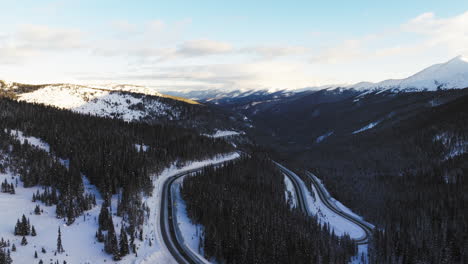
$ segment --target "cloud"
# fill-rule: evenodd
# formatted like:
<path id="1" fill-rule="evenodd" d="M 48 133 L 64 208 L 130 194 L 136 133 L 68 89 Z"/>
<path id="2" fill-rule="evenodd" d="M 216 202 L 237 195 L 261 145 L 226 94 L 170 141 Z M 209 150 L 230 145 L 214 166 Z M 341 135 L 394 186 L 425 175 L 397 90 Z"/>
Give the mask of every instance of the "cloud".
<path id="1" fill-rule="evenodd" d="M 162 90 L 176 89 L 181 90 L 185 88 L 191 89 L 195 88 L 200 89 L 223 89 L 227 90 L 236 89 L 268 89 L 273 90 L 277 89 L 300 88 L 317 84 L 317 77 L 310 74 L 305 71 L 305 65 L 301 63 L 295 63 L 268 61 L 262 62 L 241 63 L 221 64 L 214 64 L 166 67 L 153 65 L 147 65 L 130 72 L 99 74 L 81 74 L 81 79 L 89 82 L 102 81 L 102 80 L 109 81 L 127 82 L 139 84 L 146 84 L 150 83 Z"/>
<path id="2" fill-rule="evenodd" d="M 426 37 L 425 41 L 421 45 L 426 49 L 440 46 L 454 53 L 468 53 L 468 11 L 457 16 L 446 18 L 437 18 L 434 13 L 423 13 L 402 26 L 403 31 L 420 35 Z"/>
<path id="3" fill-rule="evenodd" d="M 229 43 L 225 42 L 216 41 L 205 39 L 201 39 L 199 40 L 194 40 L 186 42 L 179 46 L 179 48 L 175 51 L 175 55 L 185 57 L 198 56 L 202 56 L 229 53 L 233 51 L 233 47 Z"/>
<path id="4" fill-rule="evenodd" d="M 311 63 L 326 63 L 330 64 L 346 62 L 361 58 L 361 59 L 366 55 L 363 49 L 363 40 L 357 39 L 352 39 L 350 40 L 346 40 L 342 43 L 334 47 L 328 48 L 314 56 L 310 60 Z"/>
<path id="5" fill-rule="evenodd" d="M 55 52 L 76 50 L 87 47 L 84 41 L 84 33 L 77 29 L 63 28 L 56 28 L 38 25 L 20 25 L 15 32 L 8 34 L 4 34 L 0 39 L 0 50 L 1 62 L 6 63 L 19 63 L 45 53 L 46 52 Z"/>
<path id="6" fill-rule="evenodd" d="M 305 54 L 310 51 L 308 48 L 301 46 L 258 46 L 254 47 L 241 48 L 237 51 L 240 53 L 248 53 L 258 56 L 262 59 L 267 59 L 267 60 L 276 58 L 281 57 L 297 55 Z"/>
<path id="7" fill-rule="evenodd" d="M 29 47 L 36 49 L 44 49 L 42 50 L 51 49 L 72 49 L 81 48 L 85 46 L 83 41 L 84 33 L 78 29 L 68 28 L 55 28 L 46 26 L 34 25 L 22 25 L 19 30 L 17 34 L 16 38 L 20 44 L 24 46 Z"/>
<path id="8" fill-rule="evenodd" d="M 396 28 L 376 34 L 370 34 L 359 38 L 344 40 L 340 43 L 334 46 L 323 49 L 310 58 L 310 63 L 323 63 L 327 64 L 346 63 L 352 63 L 364 60 L 375 59 L 380 59 L 395 56 L 403 56 L 426 53 L 432 53 L 443 50 L 449 57 L 461 54 L 468 54 L 468 11 L 459 15 L 448 18 L 438 18 L 431 12 L 422 14 L 400 25 Z M 399 44 L 392 44 L 397 40 Z"/>

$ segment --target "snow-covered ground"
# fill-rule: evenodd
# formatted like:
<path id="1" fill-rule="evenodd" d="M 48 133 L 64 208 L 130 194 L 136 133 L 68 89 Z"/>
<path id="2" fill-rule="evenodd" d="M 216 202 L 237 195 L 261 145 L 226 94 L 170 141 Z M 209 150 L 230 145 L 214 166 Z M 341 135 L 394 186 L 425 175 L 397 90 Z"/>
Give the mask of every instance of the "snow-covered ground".
<path id="1" fill-rule="evenodd" d="M 236 136 L 242 133 L 239 133 L 241 132 L 226 130 L 215 130 L 217 131 L 213 134 L 205 134 L 203 135 L 215 138 L 225 137 L 232 136 Z"/>
<path id="2" fill-rule="evenodd" d="M 148 151 L 149 147 L 148 145 L 140 144 L 134 144 L 135 147 L 138 152 L 140 152 L 142 150 L 144 152 Z"/>
<path id="3" fill-rule="evenodd" d="M 286 202 L 291 203 L 291 207 L 296 209 L 297 205 L 297 200 L 296 191 L 293 184 L 289 178 L 285 175 L 283 173 L 284 177 L 284 182 L 286 186 L 285 195 Z"/>
<path id="4" fill-rule="evenodd" d="M 330 131 L 316 138 L 316 143 L 319 143 L 326 139 L 328 137 L 332 135 L 333 133 L 334 135 L 334 131 Z"/>
<path id="5" fill-rule="evenodd" d="M 138 120 L 148 115 L 165 117 L 171 119 L 178 118 L 179 112 L 168 105 L 157 100 L 153 99 L 146 101 L 143 100 L 144 95 L 136 96 L 134 94 L 122 93 L 119 91 L 128 91 L 135 92 L 135 89 L 125 89 L 125 87 L 119 90 L 113 91 L 98 89 L 91 87 L 67 84 L 61 85 L 51 85 L 26 93 L 18 94 L 18 100 L 34 103 L 49 105 L 64 109 L 69 109 L 78 113 L 109 117 L 117 117 L 127 121 Z M 150 91 L 144 91 L 151 95 Z"/>
<path id="6" fill-rule="evenodd" d="M 360 133 L 362 132 L 373 128 L 379 124 L 381 122 L 379 121 L 375 121 L 377 122 L 372 122 L 365 126 L 351 133 L 354 134 Z"/>
<path id="7" fill-rule="evenodd" d="M 462 139 L 458 137 L 453 133 L 451 133 L 447 131 L 447 132 L 440 133 L 434 136 L 434 137 L 433 141 L 437 141 L 443 144 L 447 151 L 445 155 L 444 160 L 447 160 L 463 154 L 468 152 L 468 141 Z"/>
<path id="8" fill-rule="evenodd" d="M 306 196 L 307 205 L 311 214 L 317 215 L 320 222 L 324 224 L 327 223 L 331 226 L 329 227 L 334 230 L 335 234 L 340 235 L 348 234 L 353 239 L 357 239 L 361 238 L 365 236 L 364 230 L 355 224 L 337 214 L 328 208 L 318 197 L 317 191 L 314 185 L 311 185 L 314 196 L 309 191 L 305 192 Z"/>
<path id="9" fill-rule="evenodd" d="M 25 136 L 23 132 L 18 130 L 11 130 L 10 132 L 10 136 L 11 135 L 21 142 L 23 144 L 27 141 L 29 145 L 31 145 L 43 150 L 47 152 L 50 152 L 50 145 L 40 139 L 32 136 Z"/>
<path id="10" fill-rule="evenodd" d="M 15 263 L 37 263 L 41 258 L 46 264 L 51 260 L 57 260 L 61 263 L 65 260 L 69 263 L 100 263 L 107 262 L 112 263 L 110 256 L 102 252 L 103 248 L 103 243 L 97 243 L 94 236 L 97 229 L 97 217 L 99 213 L 99 208 L 98 206 L 86 212 L 84 216 L 77 218 L 74 224 L 67 226 L 63 219 L 56 219 L 55 206 L 48 207 L 40 202 L 33 203 L 31 199 L 33 193 L 43 188 L 39 187 L 24 188 L 22 183 L 17 176 L 9 172 L 0 174 L 0 182 L 6 179 L 10 182 L 15 182 L 18 178 L 18 184 L 15 195 L 0 193 L 0 232 L 0 236 L 8 240 L 16 245 L 17 251 L 12 253 L 12 257 Z M 28 218 L 37 231 L 37 237 L 27 236 L 28 245 L 24 246 L 19 245 L 22 237 L 13 235 L 16 219 L 20 218 L 23 214 Z M 62 234 L 62 243 L 66 253 L 54 255 L 57 243 L 57 231 L 60 226 Z M 43 212 L 40 216 L 33 213 L 36 204 L 39 204 Z M 84 188 L 94 193 L 95 189 L 88 184 Z M 34 260 L 34 252 L 37 251 L 39 258 Z M 42 246 L 46 251 L 46 253 L 41 253 Z"/>

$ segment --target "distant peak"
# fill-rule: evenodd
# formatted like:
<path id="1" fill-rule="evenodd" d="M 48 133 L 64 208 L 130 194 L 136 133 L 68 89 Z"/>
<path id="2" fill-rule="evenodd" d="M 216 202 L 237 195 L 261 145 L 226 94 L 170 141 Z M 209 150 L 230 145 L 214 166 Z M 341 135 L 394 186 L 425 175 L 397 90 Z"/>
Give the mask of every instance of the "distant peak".
<path id="1" fill-rule="evenodd" d="M 468 56 L 466 55 L 459 55 L 457 56 L 448 62 L 450 62 L 455 61 L 468 63 Z"/>

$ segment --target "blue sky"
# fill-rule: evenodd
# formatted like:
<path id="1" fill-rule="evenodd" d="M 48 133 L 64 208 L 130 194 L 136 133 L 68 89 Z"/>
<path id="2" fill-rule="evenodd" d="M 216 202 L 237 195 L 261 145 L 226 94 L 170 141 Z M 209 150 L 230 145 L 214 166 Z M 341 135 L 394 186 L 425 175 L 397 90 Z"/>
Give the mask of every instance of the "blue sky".
<path id="1" fill-rule="evenodd" d="M 123 1 L 37 0 L 21 1 L 2 1 L 2 15 L 0 19 L 0 78 L 15 81 L 40 82 L 56 82 L 69 81 L 83 83 L 106 82 L 128 82 L 155 86 L 160 89 L 220 88 L 224 89 L 243 88 L 296 88 L 337 83 L 348 83 L 406 77 L 427 66 L 448 60 L 456 55 L 468 53 L 468 1 L 395 1 L 159 1 Z"/>

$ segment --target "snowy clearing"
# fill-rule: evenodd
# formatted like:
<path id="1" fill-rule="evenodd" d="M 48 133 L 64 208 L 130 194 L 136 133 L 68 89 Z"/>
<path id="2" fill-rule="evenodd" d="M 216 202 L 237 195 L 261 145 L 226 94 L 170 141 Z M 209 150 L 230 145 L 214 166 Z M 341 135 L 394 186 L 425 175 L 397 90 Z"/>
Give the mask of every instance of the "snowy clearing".
<path id="1" fill-rule="evenodd" d="M 285 198 L 287 203 L 291 205 L 291 208 L 296 208 L 297 206 L 297 198 L 296 191 L 293 184 L 289 178 L 284 173 L 284 182 L 286 187 L 285 194 Z"/>
<path id="2" fill-rule="evenodd" d="M 148 145 L 140 144 L 134 144 L 135 148 L 138 152 L 142 151 L 144 152 L 148 151 L 149 147 Z"/>
<path id="3" fill-rule="evenodd" d="M 99 213 L 99 205 L 86 212 L 84 216 L 77 218 L 74 224 L 67 226 L 63 219 L 56 219 L 55 206 L 46 207 L 42 202 L 33 203 L 31 200 L 32 194 L 43 188 L 39 187 L 24 188 L 22 183 L 17 175 L 7 172 L 0 175 L 0 182 L 6 179 L 10 182 L 18 180 L 18 184 L 15 195 L 0 193 L 0 218 L 2 221 L 0 224 L 0 236 L 3 237 L 16 245 L 17 251 L 12 253 L 12 257 L 15 263 L 35 263 L 42 259 L 47 263 L 50 260 L 57 260 L 61 263 L 65 260 L 69 263 L 81 263 L 86 264 L 107 262 L 112 263 L 111 257 L 103 252 L 103 244 L 97 242 L 94 236 L 97 229 L 97 217 Z M 27 236 L 28 245 L 20 246 L 21 236 L 14 236 L 13 231 L 16 220 L 24 214 L 31 222 L 37 232 L 37 237 Z M 59 225 L 62 233 L 62 243 L 66 253 L 54 255 L 56 248 L 57 232 Z M 40 216 L 33 213 L 36 204 L 39 204 L 43 212 Z M 96 189 L 88 184 L 85 189 L 91 191 Z M 34 260 L 34 252 L 37 251 L 39 258 Z M 46 253 L 41 253 L 42 246 L 46 251 Z"/>
<path id="4" fill-rule="evenodd" d="M 377 122 L 373 122 L 353 132 L 352 133 L 352 134 L 356 134 L 364 131 L 367 130 L 371 129 L 378 125 L 381 122 L 379 121 L 375 121 Z"/>
<path id="5" fill-rule="evenodd" d="M 43 150 L 47 152 L 50 152 L 50 148 L 49 144 L 46 143 L 40 139 L 35 137 L 29 136 L 25 136 L 23 132 L 18 130 L 12 130 L 10 131 L 10 135 L 11 135 L 21 142 L 21 144 L 25 144 L 26 141 L 31 145 Z"/>
<path id="6" fill-rule="evenodd" d="M 232 136 L 236 136 L 242 133 L 239 133 L 241 132 L 226 130 L 215 130 L 217 131 L 213 134 L 203 134 L 206 136 L 214 138 L 227 137 Z"/>
<path id="7" fill-rule="evenodd" d="M 326 139 L 328 137 L 334 134 L 334 131 L 330 131 L 316 138 L 316 143 L 319 143 Z"/>
<path id="8" fill-rule="evenodd" d="M 444 157 L 444 160 L 449 160 L 447 159 L 453 158 L 468 152 L 468 141 L 462 139 L 457 137 L 458 136 L 454 134 L 449 132 L 445 132 L 435 135 L 433 141 L 435 142 L 439 142 L 444 145 L 446 149 L 446 153 Z"/>

